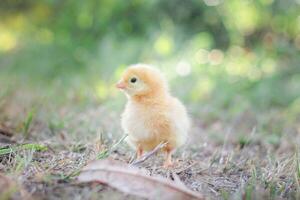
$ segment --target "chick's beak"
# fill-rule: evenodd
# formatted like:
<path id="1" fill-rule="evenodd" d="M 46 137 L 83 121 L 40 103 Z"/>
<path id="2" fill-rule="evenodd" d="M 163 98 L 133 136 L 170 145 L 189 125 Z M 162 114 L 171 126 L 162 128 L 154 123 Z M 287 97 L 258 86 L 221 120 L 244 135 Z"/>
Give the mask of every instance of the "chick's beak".
<path id="1" fill-rule="evenodd" d="M 121 89 L 125 89 L 126 88 L 126 84 L 124 82 L 120 81 L 116 84 L 116 88 Z"/>

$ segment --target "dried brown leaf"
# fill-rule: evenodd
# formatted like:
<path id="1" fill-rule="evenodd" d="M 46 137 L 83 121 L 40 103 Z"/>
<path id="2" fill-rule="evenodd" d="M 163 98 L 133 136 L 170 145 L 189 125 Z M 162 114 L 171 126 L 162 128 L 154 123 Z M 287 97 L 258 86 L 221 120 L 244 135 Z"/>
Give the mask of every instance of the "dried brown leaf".
<path id="1" fill-rule="evenodd" d="M 105 159 L 92 162 L 85 167 L 83 169 L 81 173 L 78 178 L 78 182 L 98 182 L 106 184 L 119 190 L 126 193 L 142 197 L 149 199 L 173 199 L 171 200 L 180 199 L 204 199 L 201 194 L 192 191 L 183 185 L 158 176 L 155 177 L 147 175 L 145 172 L 139 169 L 118 161 L 110 159 Z"/>

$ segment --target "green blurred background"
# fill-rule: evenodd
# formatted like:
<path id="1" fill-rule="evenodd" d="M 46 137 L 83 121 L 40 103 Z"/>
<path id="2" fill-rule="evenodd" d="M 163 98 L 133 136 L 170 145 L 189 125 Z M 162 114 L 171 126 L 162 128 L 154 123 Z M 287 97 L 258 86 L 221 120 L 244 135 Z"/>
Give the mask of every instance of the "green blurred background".
<path id="1" fill-rule="evenodd" d="M 88 0 L 84 1 L 58 0 L 0 0 L 0 94 L 3 99 L 12 91 L 20 90 L 27 94 L 34 95 L 41 101 L 50 103 L 93 102 L 97 104 L 112 104 L 111 108 L 121 108 L 124 102 L 123 95 L 113 87 L 126 65 L 142 62 L 155 65 L 165 72 L 171 84 L 172 92 L 181 98 L 188 105 L 194 116 L 204 116 L 205 119 L 235 116 L 243 112 L 268 113 L 272 116 L 272 109 L 278 111 L 287 124 L 299 124 L 300 102 L 300 0 L 232 0 L 228 1 L 218 0 L 153 0 L 149 1 L 143 0 Z"/>

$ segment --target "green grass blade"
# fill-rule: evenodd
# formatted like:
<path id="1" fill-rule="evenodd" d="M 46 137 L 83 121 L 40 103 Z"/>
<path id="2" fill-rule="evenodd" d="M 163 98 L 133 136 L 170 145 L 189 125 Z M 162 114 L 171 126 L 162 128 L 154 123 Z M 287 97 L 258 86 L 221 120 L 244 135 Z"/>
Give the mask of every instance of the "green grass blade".
<path id="1" fill-rule="evenodd" d="M 0 150 L 0 155 L 5 155 L 10 153 L 19 151 L 24 150 L 29 150 L 42 151 L 46 151 L 48 148 L 46 146 L 38 144 L 21 144 L 23 145 L 13 146 L 2 148 Z"/>

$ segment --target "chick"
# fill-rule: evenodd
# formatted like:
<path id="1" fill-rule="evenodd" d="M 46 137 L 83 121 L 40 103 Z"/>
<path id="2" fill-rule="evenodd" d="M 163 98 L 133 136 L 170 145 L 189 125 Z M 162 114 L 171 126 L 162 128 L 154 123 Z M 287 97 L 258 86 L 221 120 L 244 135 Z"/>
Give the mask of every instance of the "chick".
<path id="1" fill-rule="evenodd" d="M 115 86 L 121 90 L 127 95 L 128 101 L 121 118 L 122 127 L 124 132 L 128 134 L 127 141 L 137 152 L 137 157 L 141 157 L 144 151 L 149 151 L 153 149 L 162 142 L 166 142 L 167 144 L 163 149 L 166 153 L 166 158 L 164 163 L 164 167 L 169 167 L 173 165 L 172 160 L 172 154 L 176 148 L 182 145 L 186 142 L 190 126 L 190 121 L 188 117 L 187 112 L 183 104 L 178 99 L 171 96 L 168 90 L 168 86 L 166 81 L 162 74 L 156 69 L 144 64 L 139 64 L 128 67 L 125 71 L 120 80 Z"/>

